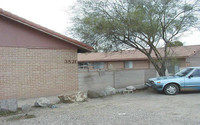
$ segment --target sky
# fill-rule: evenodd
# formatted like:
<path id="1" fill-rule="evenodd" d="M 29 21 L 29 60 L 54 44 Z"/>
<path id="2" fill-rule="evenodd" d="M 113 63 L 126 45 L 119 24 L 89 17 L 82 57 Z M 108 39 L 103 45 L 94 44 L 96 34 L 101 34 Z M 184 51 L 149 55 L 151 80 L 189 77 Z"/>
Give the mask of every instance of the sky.
<path id="1" fill-rule="evenodd" d="M 72 21 L 71 23 L 70 17 L 74 14 L 70 12 L 71 6 L 75 5 L 75 0 L 0 0 L 0 8 L 1 8 L 14 14 L 24 18 L 40 25 L 60 33 L 65 35 L 66 33 L 70 38 L 68 31 L 67 32 L 67 27 L 71 27 Z M 200 31 L 194 28 L 189 31 L 185 33 L 181 36 L 179 40 L 185 44 L 183 45 L 200 45 Z"/>

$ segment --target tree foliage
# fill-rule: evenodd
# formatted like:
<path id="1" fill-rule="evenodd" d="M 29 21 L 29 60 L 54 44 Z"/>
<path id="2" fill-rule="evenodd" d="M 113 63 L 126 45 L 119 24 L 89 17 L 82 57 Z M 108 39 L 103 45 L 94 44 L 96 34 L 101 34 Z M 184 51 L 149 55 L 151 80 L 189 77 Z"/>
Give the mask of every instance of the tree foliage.
<path id="1" fill-rule="evenodd" d="M 181 0 L 78 0 L 78 4 L 74 8 L 76 15 L 73 19 L 74 23 L 72 30 L 77 36 L 86 43 L 94 47 L 96 50 L 111 51 L 130 48 L 134 48 L 140 51 L 147 56 L 150 61 L 161 76 L 165 75 L 166 63 L 169 58 L 170 54 L 169 44 L 176 39 L 178 35 L 186 31 L 193 26 L 195 26 L 197 21 L 196 12 L 199 4 L 198 1 L 189 2 Z M 157 47 L 158 49 L 162 42 L 163 52 L 158 51 Z M 156 58 L 153 57 L 152 54 L 156 56 Z"/>
<path id="2" fill-rule="evenodd" d="M 169 42 L 168 47 L 174 47 L 183 46 L 183 43 L 179 41 L 172 41 L 174 42 Z"/>

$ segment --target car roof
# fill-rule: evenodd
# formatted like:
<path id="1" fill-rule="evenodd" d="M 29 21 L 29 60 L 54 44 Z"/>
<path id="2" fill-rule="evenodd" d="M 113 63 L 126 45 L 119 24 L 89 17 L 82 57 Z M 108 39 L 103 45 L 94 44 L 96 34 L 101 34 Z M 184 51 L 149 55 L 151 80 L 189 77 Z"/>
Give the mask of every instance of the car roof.
<path id="1" fill-rule="evenodd" d="M 197 67 L 186 67 L 189 68 L 198 68 L 199 70 L 200 66 Z"/>

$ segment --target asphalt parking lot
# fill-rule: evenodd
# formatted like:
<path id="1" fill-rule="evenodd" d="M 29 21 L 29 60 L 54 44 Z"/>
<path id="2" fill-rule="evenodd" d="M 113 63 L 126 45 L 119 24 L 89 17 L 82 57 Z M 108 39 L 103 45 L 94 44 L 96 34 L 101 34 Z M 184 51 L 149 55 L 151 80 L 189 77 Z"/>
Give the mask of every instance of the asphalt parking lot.
<path id="1" fill-rule="evenodd" d="M 93 99 L 89 99 L 88 102 L 81 103 L 67 104 L 58 104 L 58 108 L 53 109 L 47 108 L 42 109 L 34 108 L 29 114 L 34 114 L 37 118 L 8 122 L 5 124 L 14 125 L 75 125 L 191 125 L 200 125 L 200 92 L 183 92 L 175 96 L 171 96 L 156 92 L 150 89 L 147 90 L 137 92 L 133 94 L 116 95 L 104 98 Z M 0 120 L 5 120 L 5 117 L 1 117 Z"/>

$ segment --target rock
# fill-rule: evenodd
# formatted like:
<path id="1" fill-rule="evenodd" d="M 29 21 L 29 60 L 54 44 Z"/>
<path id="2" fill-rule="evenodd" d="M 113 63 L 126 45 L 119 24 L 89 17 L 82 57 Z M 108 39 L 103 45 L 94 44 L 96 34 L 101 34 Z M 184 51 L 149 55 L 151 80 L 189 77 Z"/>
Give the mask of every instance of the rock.
<path id="1" fill-rule="evenodd" d="M 2 100 L 1 103 L 1 111 L 7 111 L 16 112 L 18 107 L 18 104 L 16 99 L 9 99 L 7 100 Z"/>
<path id="2" fill-rule="evenodd" d="M 22 111 L 26 116 L 31 109 L 31 106 L 27 104 L 26 104 L 22 106 Z"/>
<path id="3" fill-rule="evenodd" d="M 82 102 L 86 101 L 87 99 L 87 95 L 83 92 L 73 92 L 75 93 L 70 93 L 58 96 L 58 97 L 60 100 L 60 102 L 67 103 Z"/>
<path id="4" fill-rule="evenodd" d="M 41 97 L 43 98 L 39 98 L 35 103 L 34 106 L 39 107 L 48 107 L 50 104 L 50 100 L 47 99 L 47 98 Z"/>
<path id="5" fill-rule="evenodd" d="M 105 88 L 104 91 L 106 95 L 107 96 L 116 94 L 116 89 L 110 86 L 109 86 Z"/>
<path id="6" fill-rule="evenodd" d="M 119 116 L 125 116 L 127 114 L 125 113 L 118 113 Z"/>
<path id="7" fill-rule="evenodd" d="M 101 90 L 95 90 L 97 91 L 91 90 L 90 90 L 87 92 L 88 98 L 96 98 L 103 97 L 116 94 L 116 89 L 112 87 L 109 86 L 105 88 L 106 89 L 99 91 Z"/>
<path id="8" fill-rule="evenodd" d="M 90 90 L 87 92 L 88 99 L 89 98 L 96 98 L 100 97 L 98 92 Z"/>
<path id="9" fill-rule="evenodd" d="M 148 88 L 148 86 L 144 85 L 137 85 L 134 87 L 138 90 L 143 90 Z"/>
<path id="10" fill-rule="evenodd" d="M 107 96 L 104 90 L 102 91 L 100 91 L 98 92 L 100 97 L 103 97 Z"/>
<path id="11" fill-rule="evenodd" d="M 122 94 L 125 89 L 126 91 L 126 88 L 122 88 L 120 89 L 116 89 L 116 93 L 121 94 Z"/>
<path id="12" fill-rule="evenodd" d="M 54 109 L 54 108 L 58 108 L 55 104 L 51 104 L 47 107 Z"/>
<path id="13" fill-rule="evenodd" d="M 103 91 L 95 91 L 89 90 L 87 93 L 88 98 L 94 98 L 105 97 L 106 95 L 107 94 Z"/>
<path id="14" fill-rule="evenodd" d="M 75 101 L 78 102 L 83 102 L 87 100 L 87 95 L 83 92 L 78 92 L 76 95 L 75 93 L 76 99 Z"/>
<path id="15" fill-rule="evenodd" d="M 127 85 L 126 90 L 135 90 L 137 89 L 133 86 L 128 86 Z"/>

